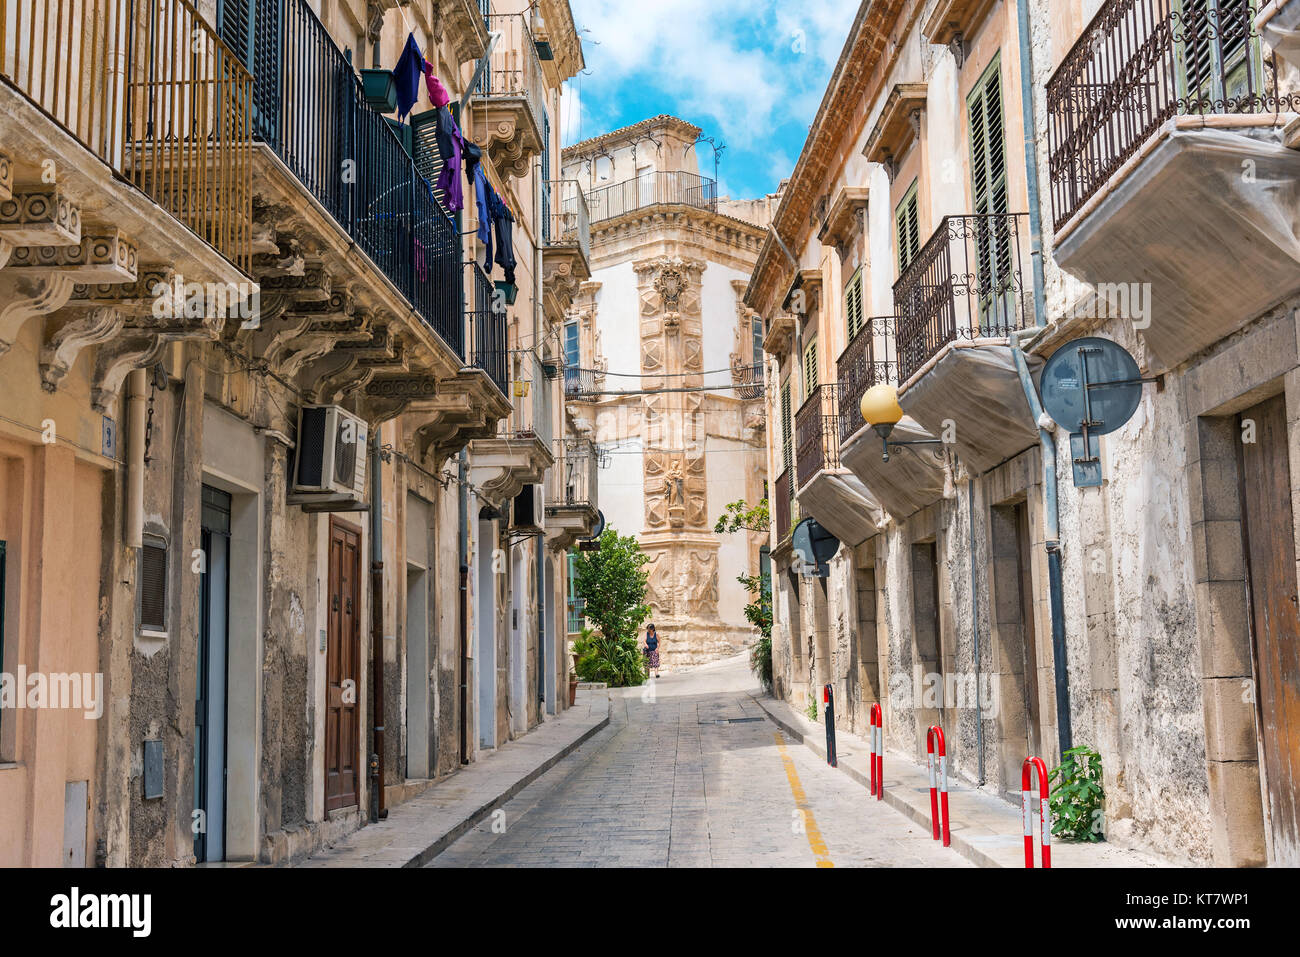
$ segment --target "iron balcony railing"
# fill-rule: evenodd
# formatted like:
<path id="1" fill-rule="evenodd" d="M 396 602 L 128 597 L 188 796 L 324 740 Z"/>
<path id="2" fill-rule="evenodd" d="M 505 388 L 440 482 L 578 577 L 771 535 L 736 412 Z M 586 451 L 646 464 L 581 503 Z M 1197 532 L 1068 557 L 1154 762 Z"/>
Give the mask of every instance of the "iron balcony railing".
<path id="1" fill-rule="evenodd" d="M 490 28 L 491 6 L 491 0 L 477 0 L 479 10 L 483 18 L 484 24 Z"/>
<path id="2" fill-rule="evenodd" d="M 543 361 L 535 349 L 516 348 L 509 352 L 508 372 L 512 411 L 499 425 L 499 436 L 518 438 L 537 438 L 550 448 L 552 442 L 552 425 L 550 417 L 549 382 L 545 374 Z"/>
<path id="3" fill-rule="evenodd" d="M 492 54 L 488 69 L 484 74 L 479 96 L 489 98 L 524 98 L 540 135 L 548 128 L 544 103 L 545 87 L 544 78 L 533 35 L 523 14 L 489 14 L 488 19 L 488 30 L 501 33 L 501 37 Z"/>
<path id="4" fill-rule="evenodd" d="M 763 397 L 765 384 L 764 377 L 765 371 L 763 365 L 733 366 L 733 383 L 736 387 L 735 392 L 737 398 L 747 401 Z"/>
<path id="5" fill-rule="evenodd" d="M 1096 193 L 1161 125 L 1176 115 L 1275 113 L 1300 109 L 1300 93 L 1278 94 L 1276 59 L 1266 65 L 1253 20 L 1258 3 L 1247 0 L 1107 0 L 1048 82 L 1049 167 L 1055 224 L 1058 230 Z"/>
<path id="6" fill-rule="evenodd" d="M 840 391 L 838 384 L 822 384 L 815 388 L 796 415 L 796 457 L 798 488 L 804 488 L 819 472 L 839 468 L 839 445 L 838 400 Z"/>
<path id="7" fill-rule="evenodd" d="M 798 506 L 794 494 L 792 479 L 793 469 L 788 467 L 777 479 L 774 491 L 774 505 L 776 537 L 778 545 L 788 540 L 798 519 Z"/>
<path id="8" fill-rule="evenodd" d="M 492 282 L 478 263 L 471 262 L 464 264 L 468 275 L 465 294 L 468 341 L 467 366 L 484 370 L 504 396 L 509 394 L 508 366 L 509 354 L 507 341 L 506 314 L 501 298 L 497 296 Z"/>
<path id="9" fill-rule="evenodd" d="M 878 384 L 898 384 L 898 366 L 895 349 L 897 317 L 871 317 L 857 332 L 837 361 L 837 373 L 839 381 L 839 440 L 842 445 L 865 425 L 860 408 L 861 399 L 867 390 Z"/>
<path id="10" fill-rule="evenodd" d="M 593 444 L 587 441 L 564 440 L 556 443 L 555 465 L 550 473 L 552 477 L 547 505 L 554 508 L 570 508 L 585 507 L 596 509 L 598 502 L 598 476 L 600 460 L 599 452 Z"/>
<path id="11" fill-rule="evenodd" d="M 589 191 L 586 196 L 592 222 L 604 221 L 644 208 L 657 205 L 680 205 L 713 210 L 717 208 L 716 181 L 687 171 L 659 171 L 641 175 L 629 180 Z"/>
<path id="12" fill-rule="evenodd" d="M 585 606 L 585 599 L 576 596 L 570 598 L 567 603 L 567 635 L 574 636 L 579 635 L 586 623 Z"/>
<path id="13" fill-rule="evenodd" d="M 1004 337 L 1025 326 L 1032 312 L 1024 280 L 1029 234 L 1027 214 L 948 216 L 893 286 L 897 319 L 896 342 L 899 381 L 903 383 L 949 343 L 961 339 Z"/>
<path id="14" fill-rule="evenodd" d="M 544 245 L 551 247 L 576 245 L 586 260 L 590 260 L 591 239 L 589 210 L 579 183 L 575 179 L 547 180 L 542 193 L 543 212 L 542 225 Z"/>
<path id="15" fill-rule="evenodd" d="M 582 368 L 574 366 L 569 366 L 564 368 L 564 385 L 566 397 L 580 397 L 594 393 L 596 389 L 595 382 L 596 370 Z"/>
<path id="16" fill-rule="evenodd" d="M 250 73 L 187 0 L 0 0 L 0 74 L 79 142 L 245 273 L 251 259 L 251 148 L 250 121 L 253 84 Z"/>
<path id="17" fill-rule="evenodd" d="M 367 106 L 353 66 L 304 0 L 269 0 L 258 5 L 258 29 L 250 65 L 255 79 L 253 127 L 257 137 L 264 141 L 400 292 L 428 326 L 458 355 L 465 357 L 462 249 L 460 234 L 389 121 Z"/>

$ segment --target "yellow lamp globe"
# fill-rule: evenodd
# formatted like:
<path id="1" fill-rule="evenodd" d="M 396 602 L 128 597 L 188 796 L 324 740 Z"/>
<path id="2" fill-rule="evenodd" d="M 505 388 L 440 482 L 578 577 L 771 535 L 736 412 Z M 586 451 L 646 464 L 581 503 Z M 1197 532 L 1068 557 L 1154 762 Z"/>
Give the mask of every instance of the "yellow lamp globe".
<path id="1" fill-rule="evenodd" d="M 897 391 L 894 386 L 881 383 L 867 390 L 860 399 L 860 409 L 864 422 L 873 427 L 885 426 L 891 428 L 901 420 L 904 414 L 898 402 Z"/>

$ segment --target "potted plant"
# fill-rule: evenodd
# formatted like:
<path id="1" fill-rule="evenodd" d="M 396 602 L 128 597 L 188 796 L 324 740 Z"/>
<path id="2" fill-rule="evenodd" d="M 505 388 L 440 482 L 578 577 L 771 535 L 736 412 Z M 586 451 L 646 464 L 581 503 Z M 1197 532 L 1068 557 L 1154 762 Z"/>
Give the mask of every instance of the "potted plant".
<path id="1" fill-rule="evenodd" d="M 395 81 L 391 70 L 376 68 L 362 68 L 361 73 L 364 99 L 369 107 L 381 113 L 390 113 L 396 110 L 397 102 Z"/>

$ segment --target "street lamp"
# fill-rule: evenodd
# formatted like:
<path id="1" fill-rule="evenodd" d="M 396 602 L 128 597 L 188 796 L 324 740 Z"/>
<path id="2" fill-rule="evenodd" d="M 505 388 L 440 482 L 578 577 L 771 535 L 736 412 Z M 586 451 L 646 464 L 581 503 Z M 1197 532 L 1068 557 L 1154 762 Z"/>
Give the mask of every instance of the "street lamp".
<path id="1" fill-rule="evenodd" d="M 889 462 L 890 437 L 894 428 L 902 419 L 904 414 L 898 401 L 897 390 L 893 385 L 882 383 L 867 390 L 860 400 L 860 410 L 864 421 L 873 428 L 883 441 L 883 462 Z M 942 444 L 940 439 L 923 439 L 919 440 L 895 440 L 893 445 L 927 445 Z"/>

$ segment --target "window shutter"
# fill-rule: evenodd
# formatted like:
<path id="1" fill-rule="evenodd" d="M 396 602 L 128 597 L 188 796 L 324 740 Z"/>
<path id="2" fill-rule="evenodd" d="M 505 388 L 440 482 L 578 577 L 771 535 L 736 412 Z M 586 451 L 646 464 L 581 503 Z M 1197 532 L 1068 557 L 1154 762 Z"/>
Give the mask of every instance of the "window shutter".
<path id="1" fill-rule="evenodd" d="M 167 582 L 167 550 L 163 546 L 147 543 L 142 546 L 139 563 L 139 579 L 137 585 L 140 604 L 140 624 L 142 629 L 161 632 L 166 630 Z"/>
<path id="2" fill-rule="evenodd" d="M 859 267 L 845 288 L 844 299 L 847 330 L 849 340 L 854 339 L 862 327 L 863 323 L 863 270 Z"/>
<path id="3" fill-rule="evenodd" d="M 758 316 L 752 316 L 752 323 L 753 351 L 753 362 L 754 366 L 760 369 L 764 365 L 763 339 L 764 341 L 763 324 L 763 320 Z"/>
<path id="4" fill-rule="evenodd" d="M 919 215 L 919 184 L 914 184 L 899 206 L 896 215 L 897 238 L 900 275 L 904 272 L 919 252 L 920 246 Z"/>
<path id="5" fill-rule="evenodd" d="M 817 339 L 813 338 L 805 348 L 804 363 L 805 398 L 810 397 L 818 385 Z"/>
<path id="6" fill-rule="evenodd" d="M 1005 153 L 1005 132 L 999 59 L 995 60 L 968 99 L 972 155 L 972 186 L 975 214 L 986 217 L 1005 217 L 1009 210 Z M 992 219 L 977 228 L 977 252 L 981 298 L 987 301 L 1002 290 L 1012 270 L 1009 230 L 1004 219 Z"/>
<path id="7" fill-rule="evenodd" d="M 788 471 L 791 467 L 792 461 L 792 448 L 791 421 L 792 415 L 790 386 L 788 378 L 781 388 L 782 440 L 782 446 L 784 469 Z"/>
<path id="8" fill-rule="evenodd" d="M 398 131 L 404 142 L 409 148 L 418 173 L 427 181 L 440 205 L 446 209 L 446 200 L 445 191 L 434 188 L 445 165 L 437 145 L 438 123 L 438 110 L 434 109 L 411 115 L 409 128 L 405 134 Z"/>

